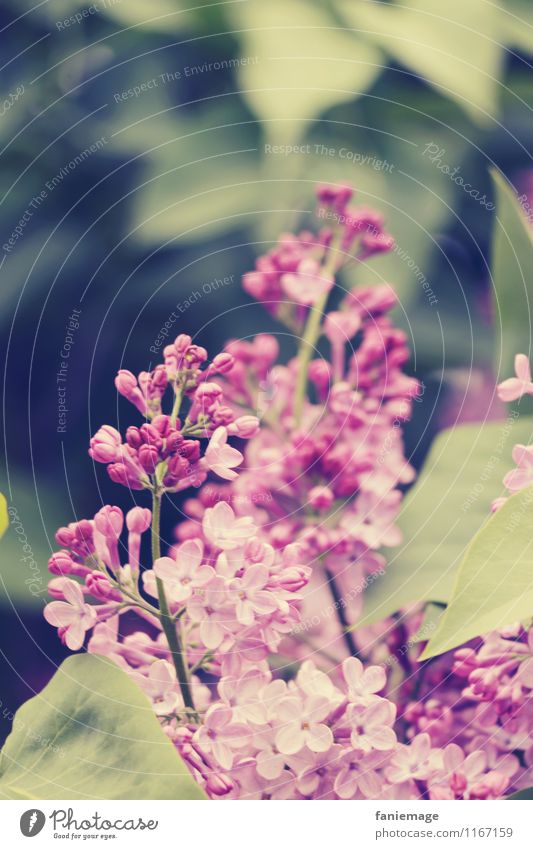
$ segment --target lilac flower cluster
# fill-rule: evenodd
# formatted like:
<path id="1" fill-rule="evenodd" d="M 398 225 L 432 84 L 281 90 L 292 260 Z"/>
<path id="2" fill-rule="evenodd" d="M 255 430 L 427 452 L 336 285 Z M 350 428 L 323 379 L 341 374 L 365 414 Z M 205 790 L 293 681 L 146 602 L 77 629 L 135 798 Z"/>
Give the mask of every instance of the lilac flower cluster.
<path id="1" fill-rule="evenodd" d="M 109 657 L 138 683 L 195 778 L 213 798 L 298 799 L 497 799 L 528 783 L 533 748 L 529 735 L 533 681 L 533 632 L 518 624 L 422 666 L 417 663 L 419 644 L 414 640 L 423 612 L 418 608 L 353 634 L 347 627 L 357 622 L 362 594 L 352 590 L 385 571 L 381 549 L 401 541 L 396 521 L 404 486 L 415 474 L 405 458 L 400 425 L 407 420 L 419 383 L 402 372 L 408 358 L 407 340 L 388 317 L 397 300 L 390 286 L 360 287 L 340 295 L 336 275 L 349 262 L 360 262 L 393 245 L 377 213 L 351 207 L 352 189 L 325 185 L 318 190 L 319 209 L 329 209 L 330 229 L 284 236 L 244 280 L 245 289 L 302 338 L 295 359 L 281 366 L 276 338 L 262 333 L 250 342 L 234 340 L 213 360 L 185 334 L 164 350 L 164 363 L 137 376 L 121 369 L 115 384 L 145 420 L 124 433 L 106 424 L 91 439 L 89 456 L 106 466 L 112 481 L 151 494 L 151 509 L 135 505 L 125 516 L 119 507 L 103 506 L 94 517 L 58 530 L 56 537 L 61 549 L 50 558 L 50 601 L 44 616 L 71 650 L 81 649 L 89 633 L 88 650 Z M 165 495 L 194 488 L 184 507 L 187 515 L 176 530 L 176 543 L 164 556 L 160 549 L 160 514 Z M 301 626 L 328 592 L 337 617 L 319 620 L 311 631 Z M 528 392 L 532 381 L 520 360 L 517 380 Z M 143 562 L 143 536 L 150 534 L 151 560 Z"/>

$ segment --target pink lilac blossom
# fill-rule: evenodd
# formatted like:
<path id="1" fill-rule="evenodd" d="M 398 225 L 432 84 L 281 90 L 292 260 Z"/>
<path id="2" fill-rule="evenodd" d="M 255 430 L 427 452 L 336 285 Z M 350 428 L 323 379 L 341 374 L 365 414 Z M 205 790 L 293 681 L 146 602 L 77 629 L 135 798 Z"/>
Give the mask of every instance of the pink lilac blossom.
<path id="1" fill-rule="evenodd" d="M 386 573 L 382 549 L 402 541 L 396 522 L 404 487 L 415 475 L 404 454 L 401 430 L 421 387 L 403 372 L 409 357 L 407 339 L 388 316 L 397 299 L 390 285 L 360 286 L 336 298 L 333 311 L 326 306 L 340 268 L 392 247 L 378 212 L 349 205 L 354 192 L 349 186 L 319 186 L 317 216 L 329 225 L 317 233 L 285 234 L 243 280 L 245 289 L 291 330 L 304 334 L 316 308 L 324 312 L 313 345 L 326 345 L 327 357 L 312 356 L 301 382 L 305 348 L 287 365 L 279 365 L 276 337 L 263 333 L 249 341 L 233 340 L 213 359 L 185 333 L 164 349 L 164 363 L 137 376 L 121 369 L 115 386 L 145 420 L 121 433 L 104 424 L 90 440 L 90 457 L 106 466 L 112 481 L 152 495 L 152 510 L 137 505 L 124 515 L 119 507 L 105 505 L 93 517 L 57 530 L 58 551 L 49 559 L 51 600 L 43 615 L 71 650 L 81 649 L 89 633 L 88 651 L 106 655 L 132 677 L 149 700 L 164 730 L 211 799 L 497 799 L 531 783 L 533 756 L 533 629 L 519 623 L 421 666 L 417 661 L 422 611 L 416 606 L 404 616 L 352 632 L 347 627 L 357 622 L 365 587 Z M 159 518 L 164 495 L 194 489 L 185 504 L 186 516 L 176 530 L 176 544 L 161 556 Z M 533 391 L 528 363 L 519 355 L 515 377 L 500 386 L 500 397 L 510 401 Z M 529 483 L 531 448 L 517 445 L 513 456 L 519 468 L 505 478 L 510 491 Z M 143 564 L 143 537 L 152 533 L 152 559 Z"/>

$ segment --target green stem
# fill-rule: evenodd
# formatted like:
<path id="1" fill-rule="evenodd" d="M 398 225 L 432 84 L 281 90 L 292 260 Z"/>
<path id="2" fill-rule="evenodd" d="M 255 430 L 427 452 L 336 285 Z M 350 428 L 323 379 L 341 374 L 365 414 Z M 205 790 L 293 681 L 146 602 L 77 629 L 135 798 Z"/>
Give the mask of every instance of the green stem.
<path id="1" fill-rule="evenodd" d="M 185 387 L 185 378 L 183 382 L 179 387 L 177 385 L 175 388 L 175 398 L 171 415 L 170 420 L 173 427 L 175 427 L 177 419 L 181 406 L 183 399 Z"/>
<path id="2" fill-rule="evenodd" d="M 304 333 L 300 343 L 298 355 L 298 371 L 295 390 L 294 417 L 296 426 L 300 425 L 307 388 L 308 372 L 309 365 L 316 345 L 321 334 L 321 323 L 329 296 L 329 290 L 320 297 L 320 299 L 310 309 Z M 330 274 L 334 275 L 337 269 L 337 250 L 340 244 L 341 236 L 337 235 L 330 244 L 327 258 L 322 269 L 324 276 Z"/>
<path id="3" fill-rule="evenodd" d="M 179 626 L 171 615 L 162 580 L 156 577 L 156 582 L 160 611 L 160 621 L 168 643 L 185 707 L 196 714 L 187 665 L 181 640 L 178 632 Z M 152 521 L 152 564 L 160 557 L 160 526 L 161 496 L 154 491 L 153 496 Z"/>
<path id="4" fill-rule="evenodd" d="M 300 426 L 307 386 L 308 370 L 311 359 L 317 342 L 320 335 L 321 321 L 328 298 L 329 292 L 326 292 L 312 308 L 308 317 L 305 331 L 300 343 L 298 357 L 298 371 L 295 390 L 294 417 L 296 426 Z"/>

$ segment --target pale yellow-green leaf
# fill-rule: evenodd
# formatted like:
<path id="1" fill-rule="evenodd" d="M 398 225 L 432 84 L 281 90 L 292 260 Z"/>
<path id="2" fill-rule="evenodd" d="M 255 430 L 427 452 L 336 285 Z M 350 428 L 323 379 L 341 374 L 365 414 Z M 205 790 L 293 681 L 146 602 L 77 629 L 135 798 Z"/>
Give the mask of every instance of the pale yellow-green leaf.
<path id="1" fill-rule="evenodd" d="M 496 115 L 503 56 L 500 11 L 496 2 L 490 3 L 485 0 L 449 0 L 444 4 L 439 0 L 402 0 L 396 4 L 337 0 L 337 6 L 347 21 L 362 31 L 395 60 L 424 78 L 444 95 L 454 100 L 479 123 L 484 123 Z"/>
<path id="2" fill-rule="evenodd" d="M 239 68 L 239 81 L 245 97 L 257 116 L 268 123 L 265 129 L 269 140 L 287 143 L 304 135 L 307 123 L 335 104 L 356 98 L 366 91 L 383 69 L 382 53 L 378 48 L 341 25 L 321 4 L 297 0 L 251 0 L 245 3 L 236 5 L 230 13 L 245 56 L 249 60 Z"/>
<path id="3" fill-rule="evenodd" d="M 204 795 L 161 727 L 146 696 L 126 673 L 105 657 L 81 654 L 67 658 L 41 693 L 24 704 L 16 713 L 12 731 L 0 754 L 0 799 L 203 799 Z"/>
<path id="4" fill-rule="evenodd" d="M 533 617 L 533 486 L 513 495 L 487 522 L 474 538 L 468 548 L 458 572 L 454 589 L 448 606 L 435 633 L 430 640 L 420 659 L 424 660 L 452 649 L 481 634 Z"/>

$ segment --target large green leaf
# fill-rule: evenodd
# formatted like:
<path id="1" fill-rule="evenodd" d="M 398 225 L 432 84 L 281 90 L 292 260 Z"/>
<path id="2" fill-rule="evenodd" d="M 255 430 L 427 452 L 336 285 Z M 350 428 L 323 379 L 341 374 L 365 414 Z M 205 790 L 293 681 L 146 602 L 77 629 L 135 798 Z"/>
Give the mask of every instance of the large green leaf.
<path id="1" fill-rule="evenodd" d="M 486 523 L 470 543 L 458 572 L 451 599 L 435 633 L 429 641 L 421 657 L 426 659 L 445 652 L 489 631 L 506 626 L 533 616 L 533 486 L 515 493 Z"/>
<path id="2" fill-rule="evenodd" d="M 395 59 L 424 78 L 440 92 L 455 101 L 477 122 L 483 123 L 497 112 L 497 97 L 502 67 L 503 46 L 498 36 L 501 24 L 500 11 L 496 3 L 488 3 L 484 0 L 450 0 L 444 5 L 438 0 L 402 0 L 397 5 L 367 2 L 355 3 L 351 0 L 338 0 L 338 6 L 346 20 L 363 31 Z"/>
<path id="3" fill-rule="evenodd" d="M 246 63 L 239 67 L 240 80 L 244 95 L 259 118 L 267 122 L 266 131 L 271 141 L 288 142 L 304 134 L 307 121 L 315 118 L 334 104 L 353 99 L 366 91 L 383 68 L 381 51 L 367 40 L 358 38 L 356 33 L 342 28 L 325 6 L 303 0 L 249 0 L 232 8 L 231 15 L 242 42 Z"/>
<path id="4" fill-rule="evenodd" d="M 76 655 L 67 659 L 44 690 L 21 707 L 15 716 L 13 730 L 7 740 L 0 757 L 0 799 L 202 799 L 204 794 L 191 776 L 169 739 L 163 732 L 147 698 L 126 673 L 105 658 L 95 655 Z"/>
<path id="5" fill-rule="evenodd" d="M 515 192 L 498 172 L 492 171 L 497 203 L 492 246 L 492 275 L 495 322 L 500 342 L 495 351 L 496 369 L 503 379 L 514 374 L 513 362 L 516 353 L 530 353 L 532 336 L 531 315 L 533 300 L 533 231 L 528 224 Z"/>
<path id="6" fill-rule="evenodd" d="M 533 436 L 533 418 L 510 418 L 505 422 L 492 422 L 484 425 L 468 424 L 444 431 L 436 438 L 417 482 L 404 501 L 399 521 L 405 542 L 390 552 L 385 576 L 369 586 L 365 593 L 363 617 L 356 626 L 378 621 L 412 603 L 426 601 L 449 603 L 457 570 L 466 548 L 477 531 L 489 520 L 491 502 L 504 492 L 501 479 L 512 466 L 511 450 L 516 442 L 529 443 Z"/>

